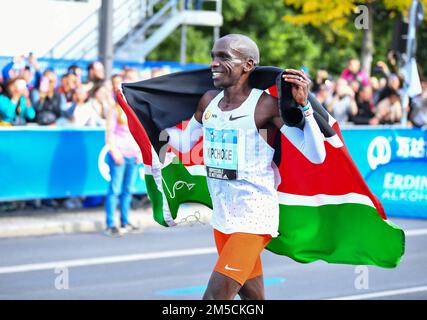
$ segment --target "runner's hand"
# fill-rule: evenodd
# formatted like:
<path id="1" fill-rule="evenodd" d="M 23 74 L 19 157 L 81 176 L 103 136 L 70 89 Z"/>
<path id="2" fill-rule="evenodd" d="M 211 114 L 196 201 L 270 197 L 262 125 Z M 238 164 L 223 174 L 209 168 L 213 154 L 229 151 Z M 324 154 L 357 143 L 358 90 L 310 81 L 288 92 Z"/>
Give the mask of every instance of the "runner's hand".
<path id="1" fill-rule="evenodd" d="M 308 101 L 308 94 L 309 88 L 311 81 L 305 73 L 301 70 L 289 69 L 285 69 L 286 73 L 283 75 L 283 79 L 287 82 L 292 84 L 292 95 L 294 99 L 299 105 L 303 106 L 307 105 Z"/>

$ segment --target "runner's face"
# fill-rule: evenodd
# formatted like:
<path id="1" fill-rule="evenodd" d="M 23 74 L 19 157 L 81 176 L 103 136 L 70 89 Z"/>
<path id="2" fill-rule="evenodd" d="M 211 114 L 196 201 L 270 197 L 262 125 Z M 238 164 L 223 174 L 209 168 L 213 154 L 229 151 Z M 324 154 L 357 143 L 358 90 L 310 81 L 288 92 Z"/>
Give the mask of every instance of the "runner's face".
<path id="1" fill-rule="evenodd" d="M 214 86 L 218 88 L 226 88 L 231 86 L 237 83 L 241 76 L 244 68 L 245 60 L 238 52 L 230 48 L 230 41 L 227 39 L 219 39 L 215 43 L 211 53 L 212 63 L 211 61 L 212 78 L 214 82 Z"/>

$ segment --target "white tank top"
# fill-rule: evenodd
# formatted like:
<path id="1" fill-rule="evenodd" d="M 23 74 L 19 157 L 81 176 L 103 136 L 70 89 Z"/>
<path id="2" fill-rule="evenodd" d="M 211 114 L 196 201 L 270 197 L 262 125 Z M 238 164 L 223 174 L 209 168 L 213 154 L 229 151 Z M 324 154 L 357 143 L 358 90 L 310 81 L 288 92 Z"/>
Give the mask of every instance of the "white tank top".
<path id="1" fill-rule="evenodd" d="M 202 120 L 204 129 L 204 161 L 208 175 L 207 181 L 213 204 L 213 214 L 211 223 L 214 228 L 226 234 L 237 232 L 257 234 L 270 234 L 274 237 L 278 236 L 279 214 L 278 198 L 275 183 L 275 173 L 273 169 L 273 160 L 274 150 L 264 139 L 258 131 L 255 122 L 255 109 L 258 101 L 263 91 L 258 89 L 252 89 L 251 93 L 241 106 L 230 111 L 222 111 L 218 105 L 225 94 L 222 90 L 209 104 L 203 114 Z"/>

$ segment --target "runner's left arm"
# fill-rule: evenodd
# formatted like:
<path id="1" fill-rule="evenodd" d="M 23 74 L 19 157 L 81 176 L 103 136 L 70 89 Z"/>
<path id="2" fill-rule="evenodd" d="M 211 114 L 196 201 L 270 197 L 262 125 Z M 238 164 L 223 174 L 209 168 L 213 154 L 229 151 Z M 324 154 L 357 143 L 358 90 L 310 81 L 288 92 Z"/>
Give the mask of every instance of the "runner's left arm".
<path id="1" fill-rule="evenodd" d="M 289 139 L 292 144 L 302 152 L 307 159 L 313 163 L 319 164 L 323 162 L 326 156 L 324 137 L 314 117 L 312 108 L 308 98 L 309 87 L 311 82 L 308 76 L 302 70 L 286 69 L 283 75 L 283 80 L 292 86 L 291 90 L 293 99 L 301 106 L 303 107 L 303 112 L 305 119 L 303 130 L 295 127 L 289 127 L 284 124 L 279 126 L 279 124 L 276 120 L 276 125 L 285 136 Z M 280 113 L 277 107 L 274 112 Z"/>
<path id="2" fill-rule="evenodd" d="M 308 105 L 305 107 L 306 111 L 304 111 L 305 121 L 304 126 L 302 131 L 300 128 L 294 127 L 290 127 L 284 124 L 280 127 L 280 130 L 297 149 L 302 152 L 307 159 L 313 163 L 318 164 L 323 163 L 326 156 L 326 153 L 324 141 L 324 137 L 313 115 L 313 111 L 311 106 L 308 101 Z"/>

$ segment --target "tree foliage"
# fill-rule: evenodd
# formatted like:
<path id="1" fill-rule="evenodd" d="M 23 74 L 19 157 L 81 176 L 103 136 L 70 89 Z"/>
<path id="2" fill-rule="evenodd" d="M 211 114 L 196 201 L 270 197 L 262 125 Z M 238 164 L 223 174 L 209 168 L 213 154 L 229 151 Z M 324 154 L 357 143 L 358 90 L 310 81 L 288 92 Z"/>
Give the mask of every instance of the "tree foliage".
<path id="1" fill-rule="evenodd" d="M 366 1 L 340 0 L 224 0 L 223 9 L 224 24 L 221 29 L 221 35 L 232 33 L 242 33 L 254 39 L 260 48 L 262 65 L 269 65 L 298 68 L 305 66 L 312 71 L 321 67 L 326 68 L 337 75 L 345 66 L 349 57 L 358 57 L 360 53 L 363 32 L 356 29 L 353 22 L 356 15 L 354 9 L 357 4 L 366 3 Z M 386 53 L 391 43 L 393 26 L 397 12 L 407 10 L 410 0 L 383 0 L 374 2 L 374 62 L 386 59 Z M 188 27 L 187 62 L 210 63 L 210 51 L 213 44 L 213 33 L 212 28 L 202 27 Z M 154 60 L 168 60 L 179 61 L 180 49 L 180 32 L 178 29 L 147 58 Z M 419 41 L 418 52 L 427 52 L 426 44 Z M 424 38 L 418 33 L 419 39 Z"/>
<path id="2" fill-rule="evenodd" d="M 357 6 L 361 5 L 365 5 L 369 3 L 374 11 L 373 16 L 374 19 L 372 27 L 374 32 L 374 61 L 385 60 L 386 51 L 390 46 L 392 35 L 393 26 L 399 13 L 406 17 L 411 4 L 411 0 L 331 0 L 327 1 L 321 0 L 284 0 L 284 3 L 294 7 L 297 11 L 296 13 L 283 16 L 284 20 L 297 26 L 311 25 L 324 35 L 327 42 L 334 43 L 341 38 L 347 39 L 357 52 L 360 50 L 361 43 L 360 30 L 356 29 L 354 21 L 358 13 Z M 424 35 L 418 31 L 418 60 L 424 64 L 426 57 L 419 52 L 425 52 L 425 41 L 423 41 Z M 421 0 L 426 9 L 427 4 L 427 0 Z M 426 28 L 421 27 L 421 32 Z M 427 15 L 425 15 L 425 20 L 427 19 Z"/>

